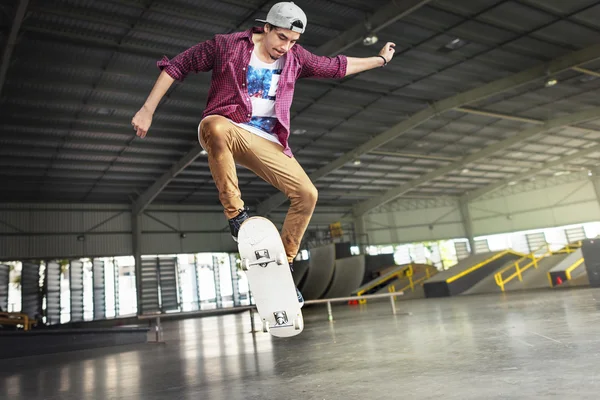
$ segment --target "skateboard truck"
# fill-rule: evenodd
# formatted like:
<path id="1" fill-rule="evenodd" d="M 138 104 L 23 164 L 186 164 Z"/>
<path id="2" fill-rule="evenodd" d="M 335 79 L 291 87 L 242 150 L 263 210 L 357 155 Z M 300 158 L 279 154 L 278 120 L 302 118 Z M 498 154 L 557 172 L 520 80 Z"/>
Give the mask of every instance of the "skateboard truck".
<path id="1" fill-rule="evenodd" d="M 274 329 L 288 327 L 293 326 L 295 330 L 300 330 L 303 326 L 303 320 L 301 316 L 297 316 L 291 324 L 287 314 L 285 311 L 278 311 L 273 313 L 275 320 L 275 325 L 271 326 L 268 320 L 263 319 L 263 332 L 268 333 L 270 329 Z"/>
<path id="2" fill-rule="evenodd" d="M 278 265 L 283 265 L 287 263 L 287 256 L 282 253 L 277 255 L 277 257 L 273 258 L 270 257 L 268 250 L 259 250 L 255 251 L 256 261 L 251 261 L 248 259 L 242 259 L 242 270 L 248 270 L 251 266 L 258 265 L 263 268 L 267 267 L 268 263 L 274 262 Z"/>
<path id="3" fill-rule="evenodd" d="M 276 321 L 277 326 L 278 325 L 283 325 L 288 323 L 288 319 L 287 314 L 285 311 L 281 311 L 273 313 Z"/>

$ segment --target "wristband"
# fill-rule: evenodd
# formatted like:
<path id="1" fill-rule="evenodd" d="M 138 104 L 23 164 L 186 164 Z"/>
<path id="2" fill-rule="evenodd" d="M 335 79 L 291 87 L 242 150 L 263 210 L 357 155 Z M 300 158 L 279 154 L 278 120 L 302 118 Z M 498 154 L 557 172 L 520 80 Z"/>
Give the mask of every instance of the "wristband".
<path id="1" fill-rule="evenodd" d="M 385 67 L 387 64 L 388 63 L 386 59 L 381 55 L 377 55 L 380 57 L 384 60 L 384 65 L 381 67 Z"/>

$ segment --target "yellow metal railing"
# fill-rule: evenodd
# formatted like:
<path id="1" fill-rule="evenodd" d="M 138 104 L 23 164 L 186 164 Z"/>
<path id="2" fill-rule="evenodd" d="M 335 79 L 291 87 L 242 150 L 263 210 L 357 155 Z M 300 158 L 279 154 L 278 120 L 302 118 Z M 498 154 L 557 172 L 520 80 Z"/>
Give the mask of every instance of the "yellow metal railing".
<path id="1" fill-rule="evenodd" d="M 521 258 L 514 263 L 497 272 L 494 276 L 496 284 L 500 287 L 501 291 L 505 291 L 505 285 L 517 277 L 521 283 L 523 281 L 522 277 L 524 272 L 533 266 L 533 267 L 537 269 L 539 261 L 551 255 L 564 254 L 569 254 L 581 247 L 581 242 L 570 244 L 568 244 L 560 250 L 554 251 L 550 249 L 551 244 L 547 243 L 529 254 Z M 512 271 L 514 268 L 514 272 L 513 272 L 505 278 L 503 275 Z M 547 250 L 538 256 L 536 255 L 542 250 Z"/>
<path id="2" fill-rule="evenodd" d="M 462 272 L 447 279 L 446 280 L 447 283 L 451 283 L 461 278 L 490 263 L 491 262 L 503 257 L 508 254 L 512 254 L 515 255 L 520 256 L 524 255 L 509 249 L 501 252 L 492 257 L 489 258 L 463 271 Z"/>
<path id="3" fill-rule="evenodd" d="M 356 291 L 356 296 L 361 296 L 370 290 L 388 281 L 392 281 L 397 279 L 401 279 L 408 278 L 409 284 L 400 291 L 403 291 L 410 287 L 412 291 L 414 291 L 414 287 L 420 283 L 428 279 L 432 276 L 430 269 L 435 269 L 432 267 L 426 267 L 425 272 L 425 276 L 415 281 L 413 278 L 414 274 L 414 269 L 412 263 L 406 267 L 398 271 L 391 274 L 386 275 L 377 280 L 370 285 L 357 292 Z M 389 293 L 395 292 L 395 285 L 391 285 L 387 287 Z M 368 301 L 366 299 L 362 299 L 358 301 L 360 304 L 364 304 Z"/>
<path id="4" fill-rule="evenodd" d="M 403 292 L 409 289 L 414 293 L 415 286 L 420 284 L 428 279 L 432 276 L 430 272 L 430 267 L 426 267 L 425 272 L 425 276 L 416 280 L 413 280 L 414 271 L 411 264 L 411 266 L 409 266 L 410 270 L 409 274 L 406 275 L 410 283 L 398 291 Z M 388 288 L 388 292 L 391 293 L 396 292 L 395 285 L 389 285 Z M 395 296 L 394 299 L 395 301 Z"/>
<path id="5" fill-rule="evenodd" d="M 571 273 L 577 268 L 584 263 L 584 258 L 582 258 L 578 260 L 572 265 L 568 268 L 567 268 L 565 272 L 567 279 L 567 280 L 571 280 Z"/>

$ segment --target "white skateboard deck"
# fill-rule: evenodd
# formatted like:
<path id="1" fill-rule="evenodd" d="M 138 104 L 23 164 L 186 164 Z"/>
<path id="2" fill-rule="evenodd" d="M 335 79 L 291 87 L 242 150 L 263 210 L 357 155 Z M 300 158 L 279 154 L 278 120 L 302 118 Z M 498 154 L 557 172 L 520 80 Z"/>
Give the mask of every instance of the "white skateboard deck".
<path id="1" fill-rule="evenodd" d="M 238 246 L 243 269 L 247 276 L 257 309 L 263 324 L 263 331 L 268 332 L 275 337 L 288 337 L 300 334 L 303 329 L 303 317 L 285 251 L 279 232 L 273 223 L 264 217 L 251 217 L 241 225 L 238 235 Z"/>

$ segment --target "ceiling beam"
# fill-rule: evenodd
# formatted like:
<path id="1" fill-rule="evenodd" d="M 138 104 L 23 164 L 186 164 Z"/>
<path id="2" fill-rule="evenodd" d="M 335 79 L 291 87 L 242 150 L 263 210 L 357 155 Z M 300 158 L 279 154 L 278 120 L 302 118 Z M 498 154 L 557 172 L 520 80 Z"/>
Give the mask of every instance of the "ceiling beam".
<path id="1" fill-rule="evenodd" d="M 512 176 L 509 180 L 504 180 L 500 182 L 481 188 L 469 193 L 465 196 L 470 202 L 476 199 L 501 188 L 508 185 L 508 182 L 517 182 L 534 176 L 549 169 L 563 165 L 572 161 L 586 157 L 593 153 L 600 152 L 600 144 L 598 144 L 588 148 L 560 158 L 554 161 L 544 163 L 541 167 L 529 170 L 523 173 Z"/>
<path id="2" fill-rule="evenodd" d="M 203 150 L 198 142 L 197 145 L 191 150 L 168 170 L 161 177 L 142 194 L 139 197 L 133 205 L 133 213 L 136 215 L 144 211 L 156 197 L 172 180 L 175 177 L 196 160 Z"/>
<path id="3" fill-rule="evenodd" d="M 598 77 L 600 77 L 600 73 L 598 72 L 583 68 L 579 67 L 573 67 L 572 70 L 588 75 Z"/>
<path id="4" fill-rule="evenodd" d="M 467 164 L 481 160 L 499 151 L 507 149 L 516 144 L 544 132 L 571 124 L 592 120 L 600 117 L 600 107 L 596 107 L 579 113 L 577 113 L 547 121 L 544 125 L 530 128 L 522 131 L 514 136 L 496 143 L 468 156 L 445 167 L 434 170 L 406 184 L 393 188 L 380 197 L 363 202 L 358 204 L 353 207 L 354 215 L 359 216 L 363 215 L 374 208 L 380 206 L 393 200 L 413 189 L 427 182 L 441 177 L 454 170 L 461 169 Z"/>
<path id="5" fill-rule="evenodd" d="M 377 32 L 396 22 L 405 16 L 413 12 L 431 1 L 432 0 L 393 0 L 380 8 L 364 21 L 355 25 L 331 40 L 320 46 L 315 53 L 330 56 L 334 56 L 362 41 L 367 34 Z"/>
<path id="6" fill-rule="evenodd" d="M 529 123 L 539 125 L 544 124 L 543 120 L 529 118 L 516 116 L 512 115 L 489 111 L 471 108 L 469 107 L 458 107 L 453 110 L 469 114 L 478 115 L 493 118 L 509 120 L 519 122 Z"/>
<path id="7" fill-rule="evenodd" d="M 334 160 L 310 175 L 313 182 L 341 168 L 348 163 L 353 161 L 360 156 L 373 150 L 397 138 L 410 130 L 435 117 L 445 112 L 516 88 L 551 75 L 570 69 L 574 67 L 600 58 L 600 43 L 578 51 L 570 53 L 556 59 L 528 69 L 516 74 L 489 83 L 479 87 L 436 102 L 426 108 L 371 139 L 362 145 Z M 263 215 L 282 204 L 288 199 L 281 192 L 270 197 L 258 206 L 258 211 Z"/>
<path id="8" fill-rule="evenodd" d="M 2 59 L 0 65 L 0 95 L 2 94 L 2 90 L 5 82 L 13 51 L 17 41 L 17 37 L 21 27 L 24 16 L 28 6 L 29 0 L 20 0 L 17 10 L 15 14 L 7 42 L 3 52 Z"/>

